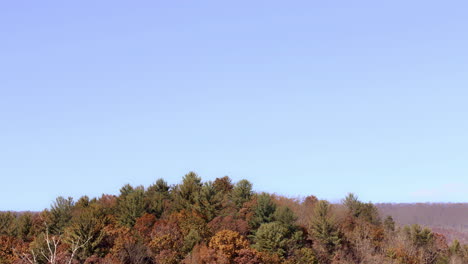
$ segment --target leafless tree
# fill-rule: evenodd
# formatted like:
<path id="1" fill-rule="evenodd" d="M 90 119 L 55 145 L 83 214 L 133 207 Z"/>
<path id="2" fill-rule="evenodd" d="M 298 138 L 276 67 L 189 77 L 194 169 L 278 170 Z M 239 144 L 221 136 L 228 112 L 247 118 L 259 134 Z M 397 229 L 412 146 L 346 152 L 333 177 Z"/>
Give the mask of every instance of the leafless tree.
<path id="1" fill-rule="evenodd" d="M 23 262 L 31 264 L 38 264 L 38 257 L 41 256 L 46 259 L 48 264 L 72 264 L 76 254 L 80 248 L 84 247 L 89 241 L 91 237 L 84 241 L 82 241 L 79 239 L 72 239 L 68 242 L 70 250 L 70 254 L 65 254 L 68 252 L 61 252 L 59 247 L 62 243 L 63 235 L 51 235 L 49 232 L 49 228 L 46 223 L 44 241 L 47 247 L 45 250 L 41 249 L 37 250 L 31 249 L 29 253 L 23 253 L 18 255 L 22 260 Z"/>

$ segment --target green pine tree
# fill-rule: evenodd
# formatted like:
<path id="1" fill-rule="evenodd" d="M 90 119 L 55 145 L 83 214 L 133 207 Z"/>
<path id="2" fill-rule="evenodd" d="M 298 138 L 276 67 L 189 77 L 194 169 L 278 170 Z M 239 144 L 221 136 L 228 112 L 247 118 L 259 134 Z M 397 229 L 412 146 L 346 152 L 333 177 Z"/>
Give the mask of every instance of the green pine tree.
<path id="1" fill-rule="evenodd" d="M 326 201 L 322 200 L 318 202 L 314 211 L 314 216 L 310 224 L 309 230 L 313 240 L 315 240 L 321 244 L 330 254 L 340 245 L 341 241 L 341 236 L 337 226 L 334 220 L 331 215 L 331 205 Z"/>

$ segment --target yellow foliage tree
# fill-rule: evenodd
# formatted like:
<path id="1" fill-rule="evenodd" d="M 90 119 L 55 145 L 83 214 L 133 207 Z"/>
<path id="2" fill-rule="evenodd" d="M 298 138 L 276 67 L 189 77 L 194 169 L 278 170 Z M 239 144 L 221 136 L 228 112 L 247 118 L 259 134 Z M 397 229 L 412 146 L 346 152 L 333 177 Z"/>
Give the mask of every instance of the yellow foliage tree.
<path id="1" fill-rule="evenodd" d="M 216 233 L 211 239 L 209 243 L 209 247 L 215 250 L 219 253 L 219 252 L 226 256 L 229 259 L 233 259 L 238 251 L 249 247 L 249 243 L 246 238 L 241 235 L 237 232 L 230 230 L 223 230 Z"/>

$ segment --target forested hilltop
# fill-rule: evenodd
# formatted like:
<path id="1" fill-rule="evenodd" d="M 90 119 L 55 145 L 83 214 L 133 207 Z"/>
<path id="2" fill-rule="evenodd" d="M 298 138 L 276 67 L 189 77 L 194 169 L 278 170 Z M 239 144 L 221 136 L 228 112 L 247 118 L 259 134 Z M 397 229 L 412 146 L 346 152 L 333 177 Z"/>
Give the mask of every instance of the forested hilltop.
<path id="1" fill-rule="evenodd" d="M 180 184 L 170 186 L 161 178 L 148 188 L 126 185 L 121 188 L 119 195 L 103 195 L 99 198 L 82 197 L 75 202 L 72 198 L 58 197 L 49 209 L 39 213 L 19 213 L 5 212 L 0 214 L 0 264 L 46 263 L 59 264 L 83 263 L 92 264 L 173 264 L 177 263 L 194 264 L 258 264 L 262 263 L 311 264 L 317 263 L 324 264 L 367 263 L 372 264 L 459 264 L 468 263 L 468 245 L 462 245 L 456 240 L 448 244 L 444 236 L 417 225 L 398 227 L 391 217 L 380 217 L 377 207 L 371 203 L 362 203 L 352 193 L 344 198 L 341 205 L 334 205 L 310 195 L 303 199 L 293 199 L 265 193 L 254 193 L 250 181 L 244 180 L 234 183 L 227 177 L 219 178 L 212 182 L 203 182 L 195 173 L 191 172 L 184 176 Z"/>

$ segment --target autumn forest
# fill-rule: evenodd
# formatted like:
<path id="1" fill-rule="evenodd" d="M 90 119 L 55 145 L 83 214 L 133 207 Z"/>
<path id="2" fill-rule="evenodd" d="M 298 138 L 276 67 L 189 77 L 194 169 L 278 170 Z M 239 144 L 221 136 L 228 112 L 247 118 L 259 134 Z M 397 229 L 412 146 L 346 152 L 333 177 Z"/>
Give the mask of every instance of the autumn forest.
<path id="1" fill-rule="evenodd" d="M 234 183 L 228 176 L 205 182 L 196 174 L 190 171 L 178 185 L 170 185 L 161 178 L 149 187 L 125 185 L 121 188 L 119 195 L 103 195 L 98 198 L 81 197 L 75 201 L 71 198 L 58 197 L 49 209 L 39 212 L 0 212 L 0 264 L 70 264 L 75 263 L 98 264 L 258 264 L 262 263 L 313 264 L 377 263 L 388 264 L 468 264 L 468 245 L 464 245 L 456 240 L 449 241 L 442 235 L 430 229 L 417 225 L 400 226 L 389 216 L 381 215 L 374 204 L 360 201 L 356 195 L 350 193 L 338 205 L 310 196 L 300 199 L 294 199 L 273 194 L 253 192 L 253 184 L 245 179 Z"/>

